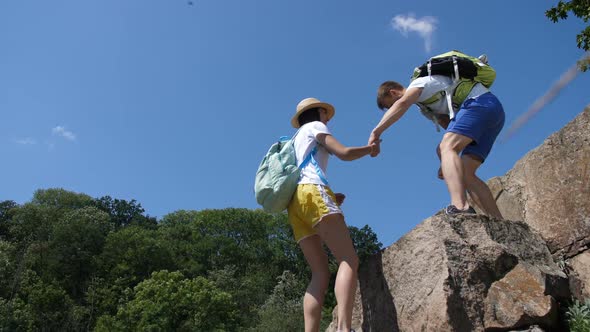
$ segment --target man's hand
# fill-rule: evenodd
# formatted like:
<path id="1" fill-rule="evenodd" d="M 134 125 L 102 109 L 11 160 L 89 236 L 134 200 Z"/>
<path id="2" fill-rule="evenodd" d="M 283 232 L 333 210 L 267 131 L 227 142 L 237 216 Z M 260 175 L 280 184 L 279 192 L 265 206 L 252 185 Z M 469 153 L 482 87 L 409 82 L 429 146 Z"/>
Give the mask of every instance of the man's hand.
<path id="1" fill-rule="evenodd" d="M 381 140 L 379 140 L 378 143 L 370 145 L 372 149 L 370 155 L 372 157 L 376 157 L 380 152 L 380 144 Z"/>
<path id="2" fill-rule="evenodd" d="M 335 196 L 337 205 L 340 206 L 343 202 L 346 196 L 342 193 L 336 193 L 334 194 Z"/>
<path id="3" fill-rule="evenodd" d="M 372 157 L 376 157 L 380 152 L 380 144 L 382 140 L 380 138 L 375 132 L 372 132 L 370 135 L 369 139 L 368 144 L 372 146 L 372 150 L 370 156 Z"/>

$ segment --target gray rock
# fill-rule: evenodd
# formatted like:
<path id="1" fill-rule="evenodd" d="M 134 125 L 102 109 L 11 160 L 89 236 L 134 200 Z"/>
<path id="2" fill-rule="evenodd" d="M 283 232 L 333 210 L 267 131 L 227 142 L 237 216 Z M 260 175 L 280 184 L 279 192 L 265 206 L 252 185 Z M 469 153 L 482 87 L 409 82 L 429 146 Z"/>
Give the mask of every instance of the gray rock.
<path id="1" fill-rule="evenodd" d="M 506 330 L 537 324 L 555 326 L 556 298 L 569 297 L 566 276 L 554 262 L 546 245 L 540 236 L 524 223 L 520 222 L 494 220 L 482 215 L 450 217 L 440 213 L 424 221 L 404 237 L 362 266 L 359 275 L 360 285 L 354 310 L 353 328 L 357 331 L 482 331 L 487 328 Z M 528 281 L 533 281 L 534 293 L 527 290 Z M 522 291 L 526 296 L 515 295 L 514 290 Z M 329 331 L 335 331 L 333 323 Z"/>
<path id="2" fill-rule="evenodd" d="M 369 260 L 359 269 L 359 285 L 353 313 L 353 328 L 358 332 L 377 331 L 527 331 L 560 330 L 557 320 L 558 302 L 570 300 L 570 287 L 574 296 L 580 300 L 590 295 L 590 109 L 587 107 L 579 116 L 559 131 L 546 139 L 543 144 L 525 155 L 506 175 L 492 178 L 487 182 L 506 221 L 497 221 L 481 215 L 449 217 L 440 213 L 424 221 L 394 244 Z M 334 322 L 327 331 L 335 331 Z"/>
<path id="3" fill-rule="evenodd" d="M 526 263 L 520 263 L 500 280 L 493 283 L 489 290 L 484 303 L 485 307 L 484 324 L 485 328 L 512 328 L 535 323 L 550 326 L 554 325 L 558 318 L 558 308 L 553 297 L 545 294 L 547 290 L 545 276 L 536 268 Z"/>
<path id="4" fill-rule="evenodd" d="M 569 279 L 572 295 L 580 301 L 583 301 L 590 298 L 590 251 L 587 251 L 574 257 L 567 262 Z"/>
<path id="5" fill-rule="evenodd" d="M 587 107 L 581 114 L 563 128 L 546 139 L 543 144 L 528 153 L 504 176 L 490 179 L 488 183 L 505 218 L 511 220 L 523 220 L 537 230 L 547 242 L 550 250 L 556 256 L 571 257 L 587 249 L 590 243 L 590 108 Z"/>
<path id="6" fill-rule="evenodd" d="M 526 329 L 522 330 L 512 330 L 508 332 L 546 332 L 543 329 L 538 326 L 534 325 Z"/>

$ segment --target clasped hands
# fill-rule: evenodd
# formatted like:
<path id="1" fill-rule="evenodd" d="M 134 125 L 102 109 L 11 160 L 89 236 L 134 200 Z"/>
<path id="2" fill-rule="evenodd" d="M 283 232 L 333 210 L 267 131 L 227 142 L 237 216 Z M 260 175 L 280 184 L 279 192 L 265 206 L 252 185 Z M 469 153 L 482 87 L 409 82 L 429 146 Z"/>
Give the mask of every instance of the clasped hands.
<path id="1" fill-rule="evenodd" d="M 374 132 L 373 131 L 370 135 L 368 143 L 372 148 L 370 155 L 372 157 L 376 157 L 380 152 L 380 143 L 383 141 L 380 139 L 380 135 L 379 135 Z"/>

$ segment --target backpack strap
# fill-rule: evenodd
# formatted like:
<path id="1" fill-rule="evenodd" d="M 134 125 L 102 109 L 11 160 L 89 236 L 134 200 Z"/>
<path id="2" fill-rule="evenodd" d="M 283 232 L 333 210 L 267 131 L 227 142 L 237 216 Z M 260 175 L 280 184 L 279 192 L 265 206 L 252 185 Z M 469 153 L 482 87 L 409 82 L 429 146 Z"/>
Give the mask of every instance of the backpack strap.
<path id="1" fill-rule="evenodd" d="M 301 163 L 302 164 L 299 164 L 298 168 L 302 169 L 304 167 L 310 162 L 313 157 L 311 156 L 314 154 L 315 150 L 315 147 L 304 159 Z"/>
<path id="2" fill-rule="evenodd" d="M 298 168 L 301 169 L 311 162 L 315 169 L 317 174 L 322 182 L 327 186 L 329 185 L 324 173 L 314 157 L 317 152 L 317 142 L 316 145 L 307 155 L 304 159 L 299 165 Z M 298 134 L 299 130 L 298 129 L 296 133 L 295 134 L 291 139 L 292 144 L 294 144 L 294 140 L 296 135 Z"/>
<path id="3" fill-rule="evenodd" d="M 314 157 L 314 156 L 317 152 L 317 144 L 312 150 L 311 154 L 310 152 L 311 159 L 310 157 L 312 165 L 314 166 L 317 174 L 323 183 L 327 186 L 329 185 L 324 173 L 322 170 Z"/>
<path id="4" fill-rule="evenodd" d="M 298 129 L 295 134 L 291 137 L 291 139 L 290 140 L 288 136 L 281 136 L 278 141 L 278 143 L 289 142 L 291 142 L 291 144 L 294 144 L 294 140 L 297 134 L 298 134 L 300 129 Z M 280 149 L 280 144 L 279 146 L 279 151 Z"/>
<path id="5" fill-rule="evenodd" d="M 426 105 L 422 103 L 416 103 L 419 108 L 419 109 L 423 116 L 432 121 L 434 124 L 437 132 L 440 132 L 440 126 L 437 119 L 436 118 L 433 111 Z"/>
<path id="6" fill-rule="evenodd" d="M 454 54 L 452 57 L 453 61 L 454 74 L 454 78 L 453 80 L 454 82 L 458 81 L 460 77 L 457 58 Z"/>
<path id="7" fill-rule="evenodd" d="M 453 97 L 456 90 L 454 89 L 455 83 L 459 80 L 454 80 L 452 85 L 448 87 L 444 90 L 439 91 L 429 98 L 422 102 L 416 104 L 422 105 L 427 111 L 432 112 L 428 106 L 429 105 L 438 102 L 442 98 L 446 98 L 449 115 L 451 119 L 453 118 L 455 113 L 455 108 L 454 110 L 456 104 L 453 103 Z M 431 116 L 427 116 L 430 118 L 437 124 L 438 124 Z M 439 131 L 438 126 L 437 127 L 437 131 Z M 421 109 L 422 111 L 422 106 Z M 424 114 L 424 109 L 423 112 Z"/>
<path id="8" fill-rule="evenodd" d="M 454 73 L 453 80 L 453 84 L 445 89 L 444 94 L 446 98 L 449 114 L 450 119 L 454 118 L 455 113 L 452 100 L 453 91 L 451 91 L 453 85 L 456 85 L 460 78 L 458 64 L 456 55 L 452 55 Z"/>
<path id="9" fill-rule="evenodd" d="M 317 152 L 317 144 L 298 167 L 301 169 L 311 162 L 315 169 L 317 174 L 322 182 L 327 186 L 329 185 L 324 173 L 321 168 L 320 168 L 318 163 L 314 157 Z"/>
<path id="10" fill-rule="evenodd" d="M 455 113 L 452 100 L 452 93 L 448 87 L 444 92 L 446 99 L 449 112 L 449 116 L 451 120 L 452 118 L 453 120 Z"/>

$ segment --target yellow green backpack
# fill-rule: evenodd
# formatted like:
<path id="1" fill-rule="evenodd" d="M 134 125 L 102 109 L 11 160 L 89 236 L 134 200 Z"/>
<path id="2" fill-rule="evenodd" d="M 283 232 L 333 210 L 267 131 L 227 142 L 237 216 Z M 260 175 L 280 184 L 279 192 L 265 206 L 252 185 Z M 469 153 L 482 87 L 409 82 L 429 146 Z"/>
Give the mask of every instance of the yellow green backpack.
<path id="1" fill-rule="evenodd" d="M 454 113 L 468 96 L 475 84 L 480 83 L 487 88 L 491 87 L 496 77 L 496 72 L 488 63 L 484 54 L 478 58 L 467 55 L 455 50 L 432 57 L 420 66 L 415 68 L 410 81 L 412 81 L 420 77 L 435 75 L 441 75 L 451 77 L 456 83 L 455 88 L 451 91 L 441 91 L 424 101 L 418 104 L 422 113 L 430 119 L 434 120 L 434 116 L 432 111 L 428 106 L 437 102 L 442 98 L 448 98 L 449 109 L 450 115 Z"/>

